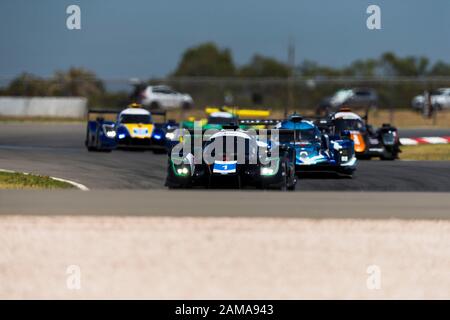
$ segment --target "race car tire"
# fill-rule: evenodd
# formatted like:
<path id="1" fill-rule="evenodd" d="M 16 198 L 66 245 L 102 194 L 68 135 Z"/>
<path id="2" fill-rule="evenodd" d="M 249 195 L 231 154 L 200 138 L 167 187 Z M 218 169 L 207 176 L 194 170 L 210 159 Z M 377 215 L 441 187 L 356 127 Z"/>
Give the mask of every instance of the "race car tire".
<path id="1" fill-rule="evenodd" d="M 280 182 L 272 184 L 263 184 L 262 187 L 263 189 L 276 190 L 285 191 L 288 189 L 287 172 L 286 166 L 283 162 L 281 170 L 284 172 L 284 175 L 282 175 Z"/>
<path id="2" fill-rule="evenodd" d="M 397 157 L 398 156 L 394 153 L 390 152 L 384 155 L 380 156 L 380 160 L 387 161 L 392 161 L 396 159 Z"/>
<path id="3" fill-rule="evenodd" d="M 295 177 L 295 173 L 293 178 L 292 176 L 292 182 L 291 184 L 287 186 L 287 190 L 290 191 L 294 191 L 296 188 L 296 182 L 297 182 Z"/>
<path id="4" fill-rule="evenodd" d="M 355 171 L 355 169 L 343 168 L 341 168 L 341 169 L 337 171 L 338 176 L 345 179 L 351 179 L 353 178 L 353 174 Z"/>
<path id="5" fill-rule="evenodd" d="M 163 149 L 154 149 L 152 150 L 154 154 L 166 154 L 167 152 L 167 150 Z"/>
<path id="6" fill-rule="evenodd" d="M 285 166 L 283 166 L 284 168 L 283 170 L 285 174 L 283 175 L 282 182 L 279 188 L 280 191 L 286 191 L 288 186 L 287 179 L 286 170 Z"/>

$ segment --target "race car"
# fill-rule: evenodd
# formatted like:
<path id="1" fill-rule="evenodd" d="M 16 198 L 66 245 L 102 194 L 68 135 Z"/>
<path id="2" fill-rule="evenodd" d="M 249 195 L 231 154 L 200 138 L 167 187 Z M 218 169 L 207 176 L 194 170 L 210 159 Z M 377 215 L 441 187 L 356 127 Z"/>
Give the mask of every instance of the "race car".
<path id="1" fill-rule="evenodd" d="M 278 123 L 275 127 L 281 129 L 279 141 L 295 148 L 296 154 L 296 171 L 298 175 L 308 172 L 333 172 L 342 175 L 351 176 L 356 169 L 357 162 L 354 151 L 354 144 L 348 135 L 330 135 L 326 132 L 322 132 L 314 122 L 305 119 L 297 114 L 293 114 L 286 119 Z M 290 134 L 286 135 L 282 132 L 286 129 L 295 131 L 295 135 Z"/>
<path id="2" fill-rule="evenodd" d="M 397 159 L 400 152 L 400 143 L 397 129 L 389 124 L 383 124 L 381 128 L 375 130 L 372 126 L 367 124 L 368 115 L 367 114 L 363 117 L 353 112 L 348 108 L 341 108 L 338 112 L 330 114 L 327 120 L 332 123 L 333 132 L 336 134 L 341 134 L 345 132 L 349 132 L 351 137 L 354 142 L 356 156 L 360 159 L 369 159 L 373 157 L 378 157 L 382 160 L 392 160 Z"/>
<path id="3" fill-rule="evenodd" d="M 233 186 L 240 188 L 250 186 L 266 189 L 294 190 L 297 180 L 295 174 L 295 150 L 287 145 L 279 144 L 269 140 L 261 141 L 256 131 L 250 132 L 240 129 L 235 126 L 231 129 L 217 130 L 206 138 L 204 130 L 200 137 L 191 136 L 192 131 L 184 135 L 183 141 L 174 147 L 169 155 L 167 176 L 165 185 L 170 188 L 189 188 L 197 186 L 207 187 L 220 186 L 218 187 Z"/>
<path id="4" fill-rule="evenodd" d="M 162 114 L 165 118 L 165 112 L 155 112 L 151 113 L 147 110 L 142 108 L 137 104 L 133 104 L 120 112 L 115 111 L 93 110 L 88 112 L 88 120 L 85 144 L 89 151 L 110 151 L 117 148 L 134 149 L 132 148 L 153 150 L 155 152 L 166 152 L 169 145 L 170 135 L 178 126 L 174 121 L 159 123 L 154 122 L 153 116 Z"/>

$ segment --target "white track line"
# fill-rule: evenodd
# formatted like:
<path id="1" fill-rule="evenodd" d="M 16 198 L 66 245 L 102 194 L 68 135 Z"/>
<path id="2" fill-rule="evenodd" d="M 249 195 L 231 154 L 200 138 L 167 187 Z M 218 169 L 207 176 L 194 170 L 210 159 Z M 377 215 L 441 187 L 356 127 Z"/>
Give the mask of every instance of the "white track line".
<path id="1" fill-rule="evenodd" d="M 84 185 L 74 181 L 56 177 L 50 176 L 48 177 L 56 181 L 64 182 L 70 184 L 79 189 L 83 191 L 89 191 L 89 188 Z M 27 175 L 33 175 L 32 173 L 24 172 L 13 171 L 13 170 L 0 169 L 0 172 L 13 173 L 21 173 Z"/>

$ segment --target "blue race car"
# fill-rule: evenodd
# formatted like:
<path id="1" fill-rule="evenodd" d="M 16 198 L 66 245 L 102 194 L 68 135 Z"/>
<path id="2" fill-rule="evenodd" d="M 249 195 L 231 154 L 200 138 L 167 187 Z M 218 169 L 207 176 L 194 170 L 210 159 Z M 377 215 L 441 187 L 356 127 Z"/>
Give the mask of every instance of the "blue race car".
<path id="1" fill-rule="evenodd" d="M 301 174 L 305 172 L 334 172 L 342 175 L 351 176 L 356 169 L 356 159 L 354 149 L 354 143 L 349 136 L 344 133 L 340 135 L 330 135 L 320 130 L 318 126 L 311 121 L 306 120 L 299 115 L 293 113 L 289 118 L 278 123 L 275 128 L 289 130 L 293 130 L 295 134 L 291 135 L 283 136 L 283 130 L 280 130 L 280 142 L 294 147 L 296 151 L 296 170 L 297 174 Z"/>
<path id="2" fill-rule="evenodd" d="M 138 105 L 134 104 L 128 108 L 120 112 L 115 111 L 95 110 L 89 111 L 86 137 L 85 144 L 89 151 L 110 151 L 117 148 L 132 149 L 148 149 L 157 152 L 167 152 L 172 132 L 179 126 L 173 121 L 158 123 L 153 122 L 153 115 L 165 115 L 165 113 L 151 113 Z"/>

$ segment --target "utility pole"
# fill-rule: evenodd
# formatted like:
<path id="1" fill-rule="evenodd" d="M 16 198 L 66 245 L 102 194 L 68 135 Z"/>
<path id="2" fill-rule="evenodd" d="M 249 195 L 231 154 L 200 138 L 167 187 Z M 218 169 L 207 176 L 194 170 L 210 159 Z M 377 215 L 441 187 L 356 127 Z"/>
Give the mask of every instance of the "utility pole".
<path id="1" fill-rule="evenodd" d="M 288 57 L 289 75 L 287 81 L 288 100 L 286 105 L 285 106 L 284 114 L 285 118 L 288 116 L 289 109 L 293 110 L 294 108 L 294 81 L 295 59 L 295 44 L 292 38 L 292 36 L 289 40 L 288 49 Z"/>

